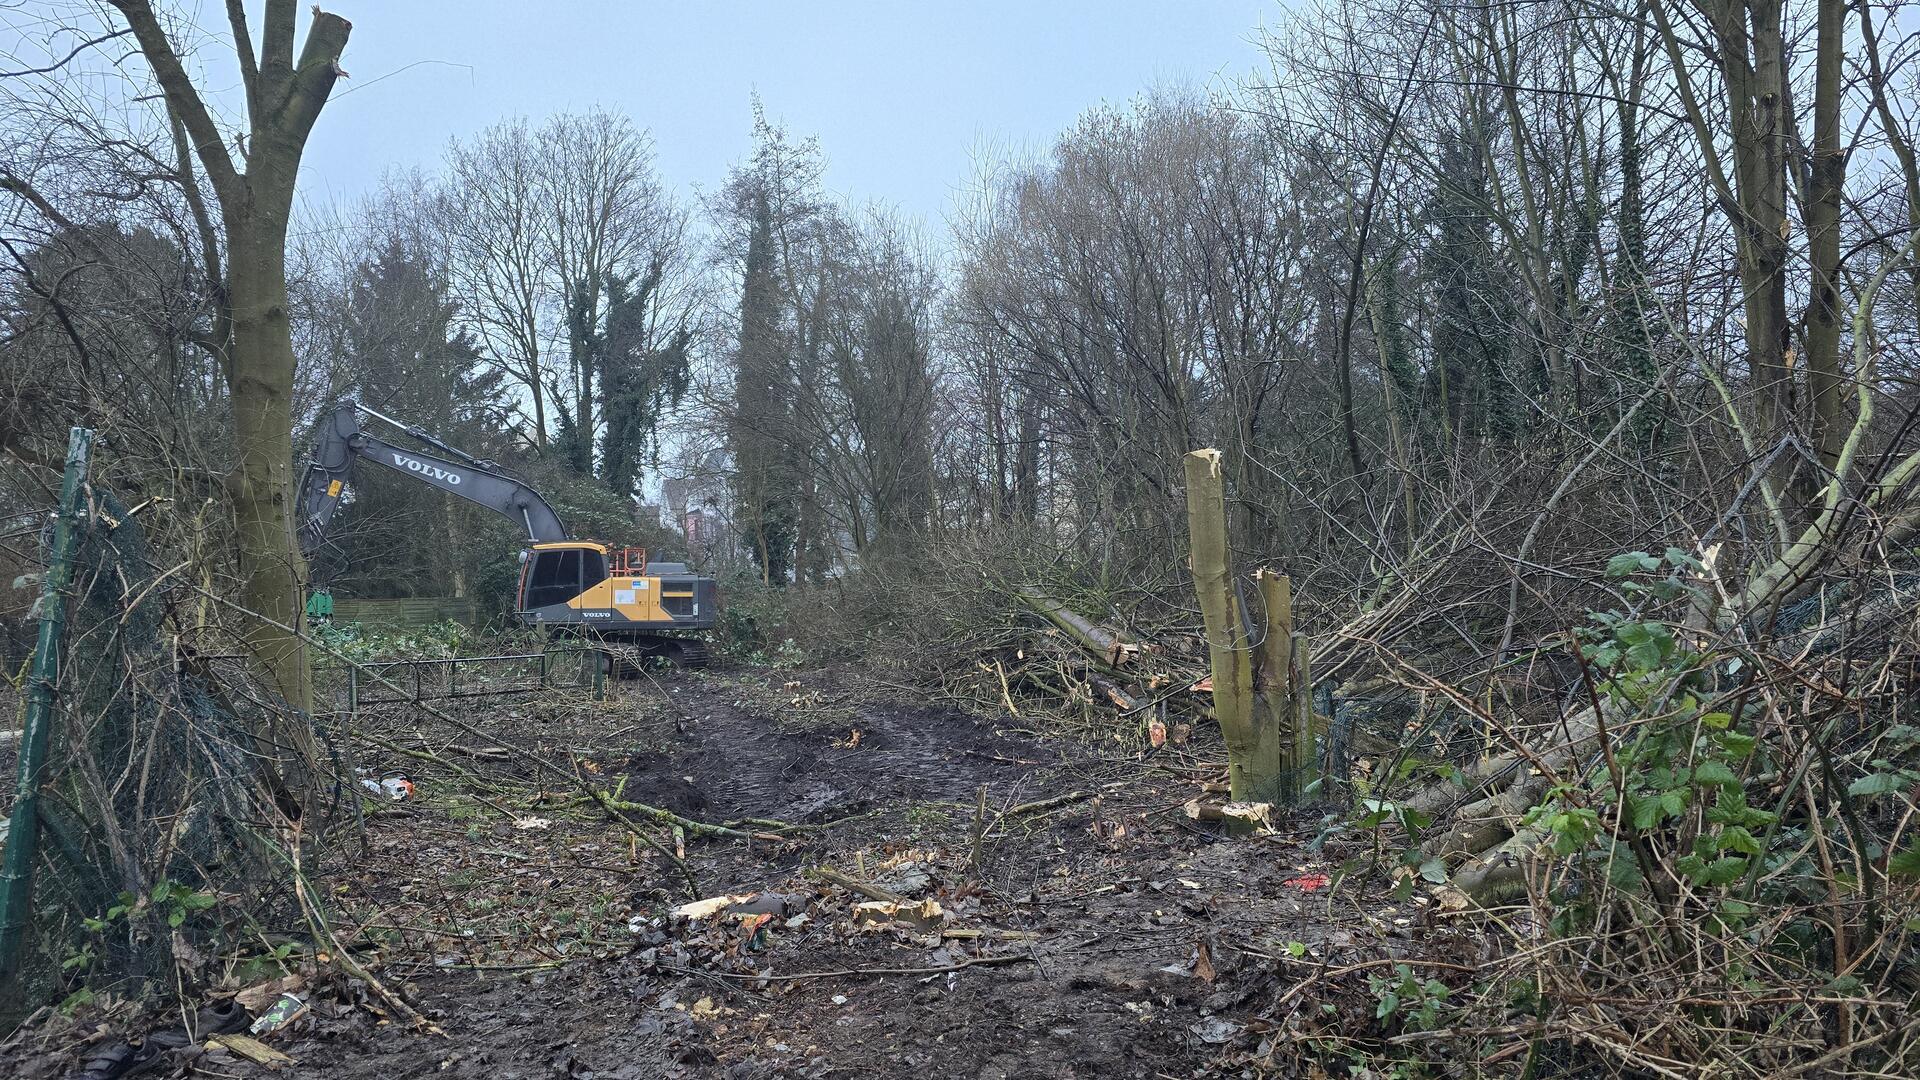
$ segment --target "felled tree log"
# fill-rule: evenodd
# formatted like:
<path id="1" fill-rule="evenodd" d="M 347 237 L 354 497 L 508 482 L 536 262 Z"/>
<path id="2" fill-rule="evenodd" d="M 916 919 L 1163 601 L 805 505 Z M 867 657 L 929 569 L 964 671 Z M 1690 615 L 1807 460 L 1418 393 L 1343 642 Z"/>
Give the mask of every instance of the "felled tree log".
<path id="1" fill-rule="evenodd" d="M 1484 793 L 1505 783 L 1523 781 L 1536 762 L 1550 770 L 1562 769 L 1577 756 L 1589 753 L 1595 746 L 1600 727 L 1590 706 L 1568 718 L 1549 744 L 1529 755 L 1513 750 L 1481 759 L 1459 769 L 1455 777 L 1434 782 L 1399 801 L 1402 806 L 1437 818 L 1481 797 Z"/>
<path id="2" fill-rule="evenodd" d="M 1020 589 L 1016 594 L 1021 601 L 1052 624 L 1110 671 L 1116 671 L 1125 666 L 1139 654 L 1141 647 L 1112 630 L 1092 622 L 1053 598 L 1035 591 Z"/>
<path id="3" fill-rule="evenodd" d="M 1138 701 L 1117 683 L 1112 680 L 1089 672 L 1088 679 L 1089 684 L 1117 708 L 1125 712 L 1133 712 L 1141 707 Z"/>
<path id="4" fill-rule="evenodd" d="M 1520 825 L 1527 812 L 1544 797 L 1554 777 L 1575 768 L 1596 749 L 1601 725 L 1590 707 L 1568 718 L 1551 742 L 1529 754 L 1513 751 L 1478 761 L 1462 771 L 1461 782 L 1453 779 L 1438 781 L 1400 801 L 1402 807 L 1437 816 L 1452 814 L 1445 828 L 1429 835 L 1422 844 L 1423 854 L 1458 864 L 1452 875 L 1452 884 L 1483 905 L 1509 896 L 1525 885 L 1527 872 L 1545 835 L 1541 827 Z"/>
<path id="5" fill-rule="evenodd" d="M 1527 782 L 1517 784 L 1458 809 L 1448 830 L 1429 836 L 1422 846 L 1425 855 L 1447 858 L 1470 858 L 1489 850 L 1512 835 L 1514 825 L 1538 800 L 1546 789 L 1544 778 L 1530 777 Z"/>
<path id="6" fill-rule="evenodd" d="M 1452 874 L 1452 883 L 1476 902 L 1484 905 L 1516 896 L 1523 892 L 1528 872 L 1539 847 L 1546 840 L 1547 830 L 1540 826 L 1527 826 L 1509 836 L 1505 840 L 1470 859 Z"/>

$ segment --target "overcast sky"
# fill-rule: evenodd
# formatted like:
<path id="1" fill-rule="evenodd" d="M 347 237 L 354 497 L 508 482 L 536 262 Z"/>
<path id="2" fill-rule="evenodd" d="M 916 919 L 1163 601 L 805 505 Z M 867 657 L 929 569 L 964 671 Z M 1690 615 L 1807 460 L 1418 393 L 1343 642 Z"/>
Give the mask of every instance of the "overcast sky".
<path id="1" fill-rule="evenodd" d="M 303 198 L 347 203 L 393 166 L 433 167 L 450 136 L 468 136 L 503 117 L 603 105 L 622 109 L 654 134 L 662 173 L 674 187 L 712 189 L 749 148 L 752 92 L 796 135 L 818 135 L 829 160 L 828 184 L 838 195 L 883 202 L 937 226 L 955 188 L 970 175 L 969 151 L 982 144 L 1043 146 L 1082 111 L 1101 102 L 1122 103 L 1156 81 L 1210 86 L 1261 66 L 1257 28 L 1279 15 L 1277 0 L 706 0 L 465 0 L 330 0 L 327 6 L 355 23 L 343 64 L 352 76 L 325 111 L 308 150 Z M 225 25 L 218 3 L 202 0 L 202 25 L 211 30 Z"/>

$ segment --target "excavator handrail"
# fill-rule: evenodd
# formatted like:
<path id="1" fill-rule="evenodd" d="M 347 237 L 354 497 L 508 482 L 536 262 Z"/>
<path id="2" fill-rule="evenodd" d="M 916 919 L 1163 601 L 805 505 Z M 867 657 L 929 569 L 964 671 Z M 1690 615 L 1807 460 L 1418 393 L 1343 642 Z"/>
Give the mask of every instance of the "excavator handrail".
<path id="1" fill-rule="evenodd" d="M 466 454 L 416 426 L 402 424 L 356 402 L 346 400 L 335 406 L 319 425 L 314 451 L 302 481 L 297 505 L 301 550 L 310 555 L 322 541 L 360 459 L 414 478 L 507 517 L 526 530 L 530 543 L 563 542 L 570 538 L 562 520 L 535 488 L 502 472 L 495 463 Z M 447 457 L 430 452 L 410 450 L 366 432 L 359 423 L 362 412 L 390 424 Z"/>

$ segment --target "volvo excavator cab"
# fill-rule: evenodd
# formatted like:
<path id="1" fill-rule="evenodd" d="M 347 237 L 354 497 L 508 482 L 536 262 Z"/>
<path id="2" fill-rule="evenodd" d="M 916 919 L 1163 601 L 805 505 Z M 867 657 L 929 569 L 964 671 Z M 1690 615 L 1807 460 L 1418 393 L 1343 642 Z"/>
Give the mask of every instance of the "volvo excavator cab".
<path id="1" fill-rule="evenodd" d="M 524 551 L 518 606 L 518 611 L 536 614 L 542 609 L 568 604 L 607 577 L 605 551 L 594 545 L 566 543 L 541 545 Z"/>
<path id="2" fill-rule="evenodd" d="M 537 624 L 588 622 L 596 626 L 647 629 L 706 629 L 714 625 L 717 599 L 714 580 L 691 574 L 683 564 L 648 561 L 645 549 L 610 547 L 585 540 L 531 545 L 523 554 L 519 609 L 523 620 Z"/>
<path id="3" fill-rule="evenodd" d="M 593 541 L 569 539 L 556 513 L 539 493 L 490 462 L 461 452 L 418 428 L 405 426 L 349 401 L 336 407 L 323 423 L 300 495 L 302 547 L 310 557 L 321 544 L 357 461 L 366 460 L 496 511 L 526 530 L 529 546 L 523 551 L 516 613 L 522 624 L 593 640 L 610 668 L 627 670 L 648 657 L 664 657 L 685 666 L 702 666 L 708 657 L 703 641 L 686 632 L 710 629 L 717 621 L 718 595 L 715 580 L 691 573 L 684 564 L 649 561 L 645 549 L 612 547 Z M 362 412 L 392 424 L 435 452 L 401 448 L 362 430 L 358 418 Z"/>

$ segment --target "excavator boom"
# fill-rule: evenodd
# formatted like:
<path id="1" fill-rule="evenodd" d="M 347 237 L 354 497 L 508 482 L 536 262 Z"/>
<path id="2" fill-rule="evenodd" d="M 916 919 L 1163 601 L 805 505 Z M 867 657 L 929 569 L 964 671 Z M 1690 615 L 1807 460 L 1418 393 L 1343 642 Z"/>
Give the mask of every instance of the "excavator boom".
<path id="1" fill-rule="evenodd" d="M 335 407 L 321 425 L 299 497 L 300 539 L 303 552 L 311 554 L 324 538 L 357 461 L 362 460 L 409 475 L 446 492 L 497 512 L 525 530 L 530 543 L 562 542 L 569 537 L 558 515 L 538 492 L 480 459 L 471 458 L 416 429 L 405 429 L 413 436 L 445 453 L 409 450 L 364 431 L 360 423 L 361 406 L 349 401 Z"/>

